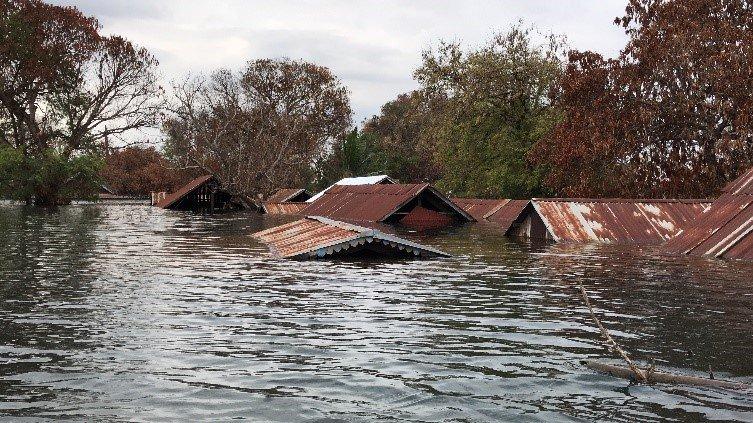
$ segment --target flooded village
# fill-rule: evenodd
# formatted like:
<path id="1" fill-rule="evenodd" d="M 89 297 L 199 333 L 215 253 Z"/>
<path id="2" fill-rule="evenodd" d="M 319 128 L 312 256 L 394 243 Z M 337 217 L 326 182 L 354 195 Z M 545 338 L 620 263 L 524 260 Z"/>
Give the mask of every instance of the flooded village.
<path id="1" fill-rule="evenodd" d="M 753 5 L 730 0 L 615 0 L 567 4 L 388 2 L 362 7 L 330 2 L 240 2 L 8 0 L 0 8 L 0 421 L 258 421 L 262 422 L 753 421 L 753 49 Z"/>

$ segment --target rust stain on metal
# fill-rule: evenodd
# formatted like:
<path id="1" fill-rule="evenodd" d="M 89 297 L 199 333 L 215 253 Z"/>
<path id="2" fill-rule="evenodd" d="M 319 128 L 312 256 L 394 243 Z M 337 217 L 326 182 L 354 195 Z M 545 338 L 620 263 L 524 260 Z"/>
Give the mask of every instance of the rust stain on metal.
<path id="1" fill-rule="evenodd" d="M 420 206 L 448 216 L 454 221 L 463 222 L 474 221 L 474 218 L 429 184 L 385 184 L 381 185 L 335 185 L 325 192 L 315 201 L 311 203 L 300 213 L 311 216 L 322 216 L 334 219 L 361 222 L 382 222 L 397 223 L 416 207 Z"/>
<path id="2" fill-rule="evenodd" d="M 270 214 L 295 215 L 300 215 L 302 210 L 308 205 L 308 203 L 302 202 L 264 202 L 262 205 L 265 213 Z"/>
<path id="3" fill-rule="evenodd" d="M 753 260 L 753 169 L 750 169 L 725 187 L 721 196 L 695 222 L 668 241 L 662 250 L 668 253 L 738 259 Z"/>
<path id="4" fill-rule="evenodd" d="M 535 214 L 535 216 L 518 217 L 517 222 L 526 221 L 528 225 L 535 225 L 539 218 L 546 229 L 545 237 L 559 242 L 591 242 L 633 244 L 661 244 L 676 234 L 709 207 L 710 202 L 703 200 L 682 200 L 576 199 L 532 199 L 531 203 L 532 207 L 526 209 L 526 214 Z M 518 233 L 531 234 L 530 230 L 525 228 Z"/>
<path id="5" fill-rule="evenodd" d="M 409 241 L 373 228 L 361 226 L 317 216 L 310 216 L 303 219 L 252 234 L 253 237 L 268 244 L 272 253 L 279 257 L 299 260 L 323 258 L 361 254 L 373 254 L 378 255 L 411 258 L 448 257 L 448 254 L 436 249 Z"/>
<path id="6" fill-rule="evenodd" d="M 175 192 L 168 195 L 162 200 L 156 203 L 155 206 L 162 208 L 169 208 L 178 201 L 203 185 L 213 179 L 213 175 L 205 175 L 196 178 L 185 185 Z"/>

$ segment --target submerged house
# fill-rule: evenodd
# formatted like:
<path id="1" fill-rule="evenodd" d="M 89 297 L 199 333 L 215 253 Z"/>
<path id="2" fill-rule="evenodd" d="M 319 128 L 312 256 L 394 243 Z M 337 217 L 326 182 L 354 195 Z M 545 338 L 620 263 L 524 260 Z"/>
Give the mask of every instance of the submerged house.
<path id="1" fill-rule="evenodd" d="M 307 217 L 300 220 L 256 233 L 254 237 L 268 244 L 273 254 L 283 258 L 304 259 L 337 257 L 342 256 L 383 256 L 409 258 L 442 257 L 447 254 L 428 246 L 421 245 L 387 233 L 390 224 L 400 225 L 422 230 L 438 228 L 454 224 L 474 221 L 473 217 L 429 184 L 397 184 L 389 182 L 370 185 L 334 185 L 323 192 L 298 213 Z"/>
<path id="2" fill-rule="evenodd" d="M 201 212 L 211 212 L 237 210 L 245 207 L 241 204 L 234 201 L 232 195 L 226 191 L 222 189 L 220 182 L 212 175 L 204 175 L 191 181 L 173 193 L 167 195 L 161 200 L 153 205 L 165 209 L 190 211 Z"/>
<path id="3" fill-rule="evenodd" d="M 690 225 L 685 228 L 662 247 L 664 252 L 674 254 L 682 254 L 720 258 L 753 260 L 753 169 L 750 169 L 725 187 L 721 196 L 702 214 Z"/>
<path id="4" fill-rule="evenodd" d="M 505 235 L 563 242 L 597 242 L 606 243 L 656 245 L 664 243 L 698 218 L 711 204 L 705 200 L 662 200 L 592 199 L 532 199 L 510 225 Z"/>
<path id="5" fill-rule="evenodd" d="M 273 255 L 278 257 L 298 260 L 346 257 L 367 257 L 420 258 L 445 257 L 450 256 L 439 250 L 409 241 L 376 229 L 333 220 L 322 217 L 307 217 L 300 220 L 255 233 L 251 236 L 268 244 Z"/>
<path id="6" fill-rule="evenodd" d="M 380 222 L 390 224 L 399 224 L 417 229 L 433 229 L 460 223 L 475 221 L 473 217 L 432 186 L 428 184 L 381 184 L 379 185 L 336 185 L 323 192 L 317 199 L 301 210 L 300 214 L 308 216 L 319 216 L 351 222 Z"/>
<path id="7" fill-rule="evenodd" d="M 311 193 L 304 189 L 290 188 L 284 188 L 277 191 L 262 203 L 262 212 L 269 214 L 299 214 L 300 210 L 307 206 L 306 201 L 313 196 Z"/>
<path id="8" fill-rule="evenodd" d="M 473 217 L 476 221 L 490 223 L 505 232 L 509 229 L 528 204 L 530 200 L 492 199 L 458 198 L 452 198 L 452 201 Z"/>
<path id="9" fill-rule="evenodd" d="M 336 186 L 368 185 L 377 185 L 394 184 L 398 183 L 387 175 L 374 175 L 376 176 L 354 177 L 350 177 L 342 179 L 306 200 L 305 201 L 310 203 L 317 200 L 329 190 Z"/>

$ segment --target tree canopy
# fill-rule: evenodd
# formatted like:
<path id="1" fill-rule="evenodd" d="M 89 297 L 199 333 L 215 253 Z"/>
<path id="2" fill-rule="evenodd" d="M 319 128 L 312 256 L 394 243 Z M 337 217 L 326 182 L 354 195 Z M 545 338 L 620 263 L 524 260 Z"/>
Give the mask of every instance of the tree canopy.
<path id="1" fill-rule="evenodd" d="M 132 130 L 155 124 L 160 108 L 159 97 L 161 90 L 154 72 L 157 62 L 145 49 L 138 48 L 120 36 L 101 36 L 97 19 L 85 16 L 75 8 L 50 5 L 38 0 L 3 0 L 0 4 L 0 146 L 4 181 L 0 185 L 7 188 L 3 195 L 46 206 L 53 206 L 79 195 L 88 195 L 96 184 L 90 167 L 94 166 L 103 141 Z"/>
<path id="2" fill-rule="evenodd" d="M 347 91 L 329 69 L 303 61 L 262 59 L 252 61 L 239 73 L 223 69 L 208 76 L 190 79 L 175 87 L 175 98 L 170 109 L 171 114 L 164 124 L 166 153 L 186 168 L 197 168 L 206 173 L 214 174 L 229 192 L 250 201 L 255 201 L 281 187 L 306 185 L 314 177 L 314 165 L 323 155 L 328 146 L 343 137 L 351 124 L 351 112 Z"/>
<path id="3" fill-rule="evenodd" d="M 533 163 L 547 165 L 551 169 L 547 181 L 555 192 L 562 195 L 652 197 L 706 197 L 715 195 L 722 186 L 753 164 L 753 100 L 750 95 L 753 90 L 753 4 L 736 0 L 630 0 L 624 16 L 614 21 L 625 29 L 630 39 L 617 59 L 605 59 L 593 52 L 571 52 L 566 71 L 561 82 L 561 96 L 555 99 L 555 104 L 562 109 L 564 118 L 549 135 L 540 141 L 529 157 Z"/>

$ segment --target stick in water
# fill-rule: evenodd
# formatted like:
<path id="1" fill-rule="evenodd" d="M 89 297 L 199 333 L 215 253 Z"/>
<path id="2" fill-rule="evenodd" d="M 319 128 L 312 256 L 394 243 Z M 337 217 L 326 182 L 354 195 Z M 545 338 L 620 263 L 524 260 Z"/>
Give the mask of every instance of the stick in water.
<path id="1" fill-rule="evenodd" d="M 607 330 L 602 324 L 596 315 L 590 301 L 586 291 L 581 282 L 579 282 L 579 287 L 583 298 L 588 308 L 592 318 L 598 327 L 608 346 L 619 354 L 627 364 L 630 369 L 635 375 L 636 379 L 639 381 L 649 383 L 649 378 L 644 371 L 639 368 L 630 358 L 627 354 L 616 342 L 611 336 Z"/>

